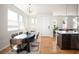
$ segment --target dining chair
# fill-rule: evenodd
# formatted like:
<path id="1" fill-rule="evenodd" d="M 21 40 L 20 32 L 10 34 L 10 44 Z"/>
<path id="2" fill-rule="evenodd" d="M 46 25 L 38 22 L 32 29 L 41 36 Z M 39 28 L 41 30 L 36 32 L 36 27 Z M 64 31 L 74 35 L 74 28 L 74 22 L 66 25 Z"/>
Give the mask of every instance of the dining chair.
<path id="1" fill-rule="evenodd" d="M 24 41 L 16 40 L 14 39 L 15 35 L 13 34 L 12 34 L 10 39 L 10 43 L 11 51 L 19 53 L 23 50 L 26 50 L 27 52 L 27 43 Z"/>
<path id="2" fill-rule="evenodd" d="M 23 32 L 19 32 L 19 36 L 21 34 L 23 34 Z"/>
<path id="3" fill-rule="evenodd" d="M 39 32 L 35 35 L 34 41 L 31 43 L 31 47 L 36 47 L 38 48 L 34 51 L 39 50 L 39 41 L 38 43 Z"/>

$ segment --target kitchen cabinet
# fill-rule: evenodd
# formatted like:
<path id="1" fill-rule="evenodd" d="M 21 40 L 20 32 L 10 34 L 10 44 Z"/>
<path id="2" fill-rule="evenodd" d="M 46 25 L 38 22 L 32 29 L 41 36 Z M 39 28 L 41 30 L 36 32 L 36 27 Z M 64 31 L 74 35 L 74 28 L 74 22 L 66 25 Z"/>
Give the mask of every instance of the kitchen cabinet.
<path id="1" fill-rule="evenodd" d="M 79 49 L 79 33 L 57 33 L 57 44 L 60 49 L 68 50 L 73 49 Z"/>
<path id="2" fill-rule="evenodd" d="M 71 36 L 71 49 L 79 49 L 79 34 L 74 34 L 72 35 Z"/>
<path id="3" fill-rule="evenodd" d="M 62 49 L 70 49 L 70 35 L 64 34 L 58 34 L 57 41 L 57 45 Z"/>

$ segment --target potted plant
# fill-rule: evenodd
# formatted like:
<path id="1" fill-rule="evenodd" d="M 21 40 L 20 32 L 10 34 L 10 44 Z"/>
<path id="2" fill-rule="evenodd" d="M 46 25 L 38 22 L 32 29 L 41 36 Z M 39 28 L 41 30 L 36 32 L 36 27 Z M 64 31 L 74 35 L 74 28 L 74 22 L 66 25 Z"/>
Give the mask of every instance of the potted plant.
<path id="1" fill-rule="evenodd" d="M 53 35 L 55 38 L 56 30 L 58 30 L 58 27 L 55 25 L 53 25 Z"/>

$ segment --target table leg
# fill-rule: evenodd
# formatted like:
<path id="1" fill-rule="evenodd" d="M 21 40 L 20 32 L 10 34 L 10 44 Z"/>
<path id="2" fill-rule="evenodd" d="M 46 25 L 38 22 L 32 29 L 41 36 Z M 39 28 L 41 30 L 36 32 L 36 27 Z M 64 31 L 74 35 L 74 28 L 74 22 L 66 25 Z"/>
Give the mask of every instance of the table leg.
<path id="1" fill-rule="evenodd" d="M 19 48 L 17 51 L 17 54 L 21 53 L 20 52 Z"/>
<path id="2" fill-rule="evenodd" d="M 30 52 L 30 42 L 28 42 L 27 45 L 27 52 Z"/>

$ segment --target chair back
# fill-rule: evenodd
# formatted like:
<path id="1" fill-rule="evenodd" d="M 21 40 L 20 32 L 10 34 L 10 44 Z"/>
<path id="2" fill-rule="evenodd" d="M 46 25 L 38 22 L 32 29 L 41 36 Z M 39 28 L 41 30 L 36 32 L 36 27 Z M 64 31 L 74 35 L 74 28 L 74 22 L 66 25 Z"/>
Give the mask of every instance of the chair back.
<path id="1" fill-rule="evenodd" d="M 19 34 L 17 33 L 13 34 L 12 33 L 11 38 L 13 38 Z"/>
<path id="2" fill-rule="evenodd" d="M 13 34 L 16 36 L 19 34 L 17 33 Z"/>
<path id="3" fill-rule="evenodd" d="M 19 32 L 19 34 L 22 34 L 24 32 Z"/>
<path id="4" fill-rule="evenodd" d="M 11 38 L 13 38 L 17 35 L 13 34 L 12 33 Z"/>
<path id="5" fill-rule="evenodd" d="M 39 31 L 37 35 L 36 34 L 36 39 L 38 39 L 39 35 Z"/>

